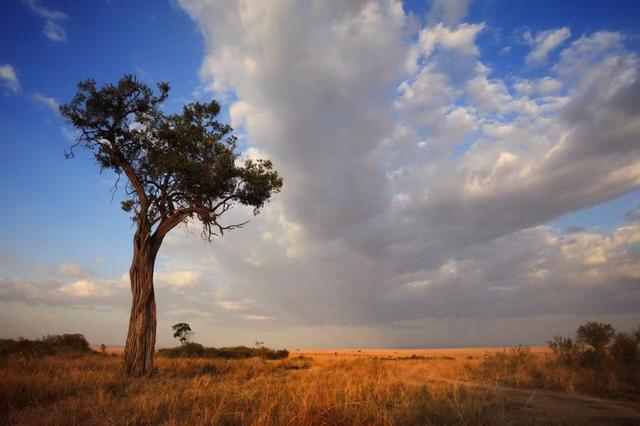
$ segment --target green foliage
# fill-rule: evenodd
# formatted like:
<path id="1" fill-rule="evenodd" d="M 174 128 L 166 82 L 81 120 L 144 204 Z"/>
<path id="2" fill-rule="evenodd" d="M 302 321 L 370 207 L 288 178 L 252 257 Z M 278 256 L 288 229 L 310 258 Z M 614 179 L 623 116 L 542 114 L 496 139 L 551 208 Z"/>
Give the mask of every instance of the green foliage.
<path id="1" fill-rule="evenodd" d="M 186 345 L 189 340 L 192 337 L 193 333 L 188 323 L 178 323 L 171 326 L 174 332 L 173 337 L 178 339 L 182 345 Z"/>
<path id="2" fill-rule="evenodd" d="M 115 84 L 106 84 L 98 88 L 94 80 L 79 82 L 77 92 L 71 102 L 60 107 L 60 114 L 80 131 L 77 144 L 91 151 L 100 167 L 126 176 L 125 198 L 122 202 L 122 209 L 133 214 L 134 220 L 149 233 L 155 225 L 157 238 L 161 239 L 168 231 L 183 221 L 197 218 L 203 225 L 203 237 L 208 239 L 243 224 L 222 225 L 218 218 L 236 203 L 253 207 L 255 214 L 283 184 L 269 160 L 247 160 L 240 163 L 236 149 L 236 139 L 230 126 L 216 120 L 221 108 L 216 101 L 205 103 L 191 103 L 183 107 L 181 113 L 165 114 L 160 108 L 169 95 L 169 84 L 163 83 L 157 84 L 157 93 L 131 75 L 125 75 Z M 73 157 L 73 147 L 68 156 Z"/>
<path id="3" fill-rule="evenodd" d="M 579 343 L 590 345 L 595 351 L 600 352 L 604 351 L 604 349 L 614 335 L 615 331 L 611 324 L 607 324 L 598 322 L 589 322 L 577 328 L 576 336 Z"/>

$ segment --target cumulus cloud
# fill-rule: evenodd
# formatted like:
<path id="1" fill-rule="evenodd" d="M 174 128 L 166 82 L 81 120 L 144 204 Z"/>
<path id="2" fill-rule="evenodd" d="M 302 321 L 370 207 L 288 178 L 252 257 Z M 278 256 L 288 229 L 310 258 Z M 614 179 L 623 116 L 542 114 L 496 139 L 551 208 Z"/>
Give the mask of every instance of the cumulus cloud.
<path id="1" fill-rule="evenodd" d="M 20 83 L 15 70 L 13 66 L 9 64 L 5 64 L 0 66 L 0 81 L 7 91 L 13 94 L 17 94 L 20 90 Z"/>
<path id="2" fill-rule="evenodd" d="M 619 296 L 602 297 L 609 290 L 634 297 L 635 269 L 610 267 L 616 263 L 629 265 L 633 244 L 610 249 L 611 236 L 593 237 L 608 255 L 604 264 L 585 265 L 582 259 L 557 255 L 574 240 L 541 225 L 558 216 L 611 199 L 639 187 L 638 118 L 636 107 L 637 56 L 625 50 L 622 39 L 601 33 L 585 34 L 560 52 L 560 58 L 538 78 L 499 78 L 482 59 L 476 40 L 486 25 L 433 19 L 410 40 L 404 36 L 408 20 L 399 2 L 323 2 L 310 5 L 282 3 L 224 3 L 183 0 L 181 4 L 200 26 L 208 48 L 200 74 L 217 96 L 233 93 L 232 119 L 260 153 L 273 159 L 285 178 L 286 189 L 248 228 L 212 248 L 217 267 L 225 270 L 216 282 L 228 301 L 250 296 L 262 315 L 274 317 L 277 324 L 302 323 L 311 325 L 366 326 L 439 318 L 541 315 L 548 311 L 558 315 L 574 312 L 632 312 L 632 306 Z M 543 65 L 571 34 L 567 27 L 527 35 L 533 50 L 524 61 Z M 198 256 L 175 238 L 167 245 L 168 256 Z M 579 305 L 571 299 L 578 277 L 590 283 Z M 610 283 L 597 278 L 610 275 Z"/>
<path id="3" fill-rule="evenodd" d="M 31 11 L 45 20 L 43 30 L 43 34 L 50 40 L 57 43 L 66 43 L 68 39 L 66 31 L 61 23 L 68 19 L 68 15 L 60 11 L 48 8 L 44 6 L 37 0 L 21 0 L 28 6 Z"/>
<path id="4" fill-rule="evenodd" d="M 244 2 L 181 0 L 180 5 L 190 14 L 204 36 L 206 52 L 200 71 L 204 86 L 212 95 L 230 100 L 229 116 L 247 144 L 244 157 L 270 157 L 284 178 L 285 189 L 243 229 L 203 247 L 190 232 L 174 231 L 165 240 L 156 274 L 159 315 L 192 317 L 219 331 L 229 325 L 289 344 L 312 334 L 319 344 L 425 344 L 425 334 L 442 343 L 450 333 L 462 344 L 473 342 L 474 336 L 492 337 L 488 327 L 513 340 L 525 329 L 528 336 L 549 337 L 542 325 L 569 323 L 583 317 L 638 318 L 638 226 L 634 222 L 603 234 L 580 229 L 561 233 L 547 225 L 554 218 L 607 201 L 640 187 L 640 119 L 639 60 L 617 32 L 586 33 L 563 46 L 570 34 L 568 27 L 529 34 L 534 59 L 522 59 L 541 66 L 536 76 L 512 74 L 504 78 L 484 61 L 477 40 L 487 26 L 483 22 L 461 23 L 464 12 L 439 12 L 441 17 L 412 32 L 402 4 L 396 1 Z M 238 208 L 228 213 L 230 223 L 252 218 L 250 209 Z M 75 280 L 65 285 L 79 293 L 90 287 Z M 39 291 L 23 282 L 23 295 Z"/>

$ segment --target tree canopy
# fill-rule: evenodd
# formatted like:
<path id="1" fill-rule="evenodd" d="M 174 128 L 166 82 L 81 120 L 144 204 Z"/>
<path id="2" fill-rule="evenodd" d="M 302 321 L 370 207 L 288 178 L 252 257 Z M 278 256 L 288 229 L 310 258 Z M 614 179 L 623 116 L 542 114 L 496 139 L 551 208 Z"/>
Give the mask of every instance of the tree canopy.
<path id="1" fill-rule="evenodd" d="M 178 339 L 182 345 L 186 344 L 192 336 L 193 332 L 190 327 L 188 323 L 177 323 L 172 326 L 174 332 L 173 337 Z"/>
<path id="2" fill-rule="evenodd" d="M 111 170 L 119 176 L 126 175 L 125 198 L 122 202 L 122 209 L 133 214 L 133 218 L 140 226 L 154 229 L 154 237 L 161 238 L 176 225 L 190 218 L 197 218 L 203 225 L 202 236 L 207 239 L 244 224 L 223 225 L 218 219 L 235 203 L 252 206 L 256 214 L 273 192 L 278 192 L 283 183 L 269 160 L 246 160 L 240 163 L 235 137 L 230 126 L 217 121 L 221 106 L 215 101 L 204 103 L 191 103 L 183 107 L 181 113 L 165 114 L 160 107 L 167 98 L 170 90 L 168 83 L 158 83 L 156 92 L 132 75 L 126 75 L 115 84 L 107 84 L 97 89 L 95 81 L 90 79 L 79 83 L 77 93 L 71 102 L 60 107 L 60 112 L 80 133 L 76 144 L 91 150 L 101 168 Z M 73 157 L 73 147 L 67 155 Z"/>

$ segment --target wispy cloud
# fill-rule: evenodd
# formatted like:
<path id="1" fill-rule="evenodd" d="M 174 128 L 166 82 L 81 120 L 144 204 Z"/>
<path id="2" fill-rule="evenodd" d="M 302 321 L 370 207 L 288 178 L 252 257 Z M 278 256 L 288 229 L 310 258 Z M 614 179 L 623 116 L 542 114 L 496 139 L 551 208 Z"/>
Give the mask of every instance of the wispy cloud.
<path id="1" fill-rule="evenodd" d="M 567 27 L 563 27 L 561 28 L 538 32 L 534 35 L 529 31 L 525 32 L 524 35 L 525 42 L 529 44 L 532 48 L 532 50 L 525 58 L 526 62 L 530 64 L 539 64 L 547 61 L 549 53 L 558 47 L 571 36 L 571 30 Z"/>
<path id="2" fill-rule="evenodd" d="M 467 15 L 471 0 L 433 0 L 431 7 L 428 13 L 428 17 L 431 22 L 441 22 L 448 26 L 454 26 L 461 22 Z"/>
<path id="3" fill-rule="evenodd" d="M 66 43 L 68 39 L 66 31 L 61 23 L 68 19 L 68 15 L 63 12 L 47 8 L 40 3 L 39 0 L 22 0 L 30 9 L 33 12 L 44 19 L 46 20 L 43 29 L 43 34 L 51 41 L 59 43 Z"/>
<path id="4" fill-rule="evenodd" d="M 62 275 L 66 276 L 79 277 L 83 277 L 87 276 L 92 275 L 91 271 L 79 265 L 75 264 L 59 264 L 57 270 L 57 272 Z"/>
<path id="5" fill-rule="evenodd" d="M 57 114 L 58 112 L 59 104 L 54 98 L 37 93 L 32 95 L 32 98 L 38 103 L 48 108 L 53 112 Z"/>
<path id="6" fill-rule="evenodd" d="M 244 318 L 249 320 L 258 321 L 262 321 L 273 320 L 274 318 L 269 316 L 259 315 L 245 315 Z"/>
<path id="7" fill-rule="evenodd" d="M 5 64 L 0 66 L 0 81 L 5 88 L 12 94 L 17 94 L 20 90 L 20 83 L 17 76 L 16 72 L 13 66 L 9 64 Z"/>

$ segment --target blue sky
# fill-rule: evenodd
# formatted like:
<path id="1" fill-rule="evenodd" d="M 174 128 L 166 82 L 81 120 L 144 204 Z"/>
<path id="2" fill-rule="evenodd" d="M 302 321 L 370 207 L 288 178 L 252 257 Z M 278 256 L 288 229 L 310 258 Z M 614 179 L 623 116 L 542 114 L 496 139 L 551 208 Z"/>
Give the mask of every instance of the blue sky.
<path id="1" fill-rule="evenodd" d="M 585 60 L 594 71 L 612 57 L 622 65 L 610 71 L 620 93 L 633 93 L 639 48 L 640 3 L 633 1 L 432 1 L 382 2 L 270 4 L 248 6 L 194 1 L 9 1 L 0 5 L 0 103 L 3 152 L 0 177 L 6 184 L 0 224 L 0 300 L 15 323 L 34 315 L 80 322 L 96 310 L 125 323 L 128 303 L 121 279 L 130 262 L 132 227 L 110 190 L 115 177 L 100 173 L 88 154 L 79 150 L 72 161 L 63 156 L 74 134 L 55 112 L 55 106 L 71 99 L 77 82 L 89 77 L 105 83 L 130 72 L 149 83 L 168 81 L 173 89 L 164 109 L 172 112 L 187 102 L 217 98 L 225 104 L 224 118 L 236 126 L 245 155 L 270 156 L 286 178 L 282 195 L 247 229 L 207 246 L 183 230 L 161 251 L 159 291 L 161 326 L 177 318 L 200 325 L 202 339 L 216 344 L 219 333 L 236 343 L 251 342 L 258 333 L 281 345 L 311 344 L 296 333 L 316 333 L 321 346 L 482 344 L 460 330 L 458 322 L 482 320 L 504 330 L 504 342 L 493 335 L 481 335 L 495 343 L 538 342 L 545 337 L 542 328 L 528 327 L 523 337 L 507 327 L 508 318 L 539 318 L 541 324 L 570 328 L 585 317 L 597 315 L 625 326 L 639 319 L 638 311 L 611 300 L 607 307 L 581 308 L 564 293 L 522 284 L 531 275 L 521 267 L 491 273 L 502 253 L 526 247 L 518 262 L 546 265 L 537 272 L 566 283 L 579 272 L 598 276 L 616 290 L 638 297 L 639 280 L 629 263 L 637 246 L 633 211 L 640 209 L 640 181 L 633 173 L 640 160 L 638 134 L 632 124 L 622 136 L 598 135 L 585 124 L 566 119 L 572 100 L 589 93 L 599 102 L 598 111 L 614 111 L 616 104 L 588 69 L 565 70 Z M 604 264 L 592 256 L 580 264 L 557 264 L 537 254 L 557 250 L 566 254 L 577 243 L 581 251 L 606 252 Z M 567 136 L 568 153 L 534 179 L 529 176 Z M 124 332 L 95 324 L 83 331 L 93 339 L 122 340 Z M 557 299 L 546 312 L 520 301 L 536 290 L 540 300 Z M 340 27 L 365 32 L 381 24 L 371 36 L 351 36 L 340 43 Z M 34 322 L 16 332 L 36 336 L 53 330 Z M 470 302 L 481 306 L 470 315 L 439 313 L 441 309 L 457 312 Z M 605 289 L 592 285 L 583 304 L 594 303 Z M 620 126 L 613 113 L 593 118 L 594 122 Z M 537 59 L 531 55 L 545 40 L 552 46 Z M 495 292 L 501 306 L 514 306 L 494 316 Z M 631 235 L 621 243 L 612 236 L 621 229 Z M 333 285 L 306 283 L 309 274 Z M 485 258 L 477 252 L 479 245 L 498 257 Z M 385 337 L 395 326 L 405 330 L 393 338 Z M 637 111 L 630 108 L 626 122 L 638 120 Z M 629 274 L 604 279 L 615 268 Z M 533 88 L 545 80 L 552 89 Z M 420 60 L 409 65 L 412 49 Z M 419 298 L 402 291 L 424 291 Z M 592 133 L 593 142 L 578 139 Z"/>
<path id="2" fill-rule="evenodd" d="M 68 42 L 52 42 L 43 33 L 44 19 L 32 11 L 23 1 L 10 1 L 2 5 L 5 23 L 2 27 L 2 48 L 3 62 L 12 64 L 18 72 L 21 88 L 20 94 L 0 97 L 1 119 L 7 150 L 1 176 L 8 181 L 21 181 L 26 187 L 8 186 L 10 201 L 6 203 L 2 213 L 11 225 L 2 227 L 1 236 L 4 250 L 43 262 L 63 262 L 67 259 L 77 259 L 81 262 L 93 262 L 95 257 L 108 257 L 117 263 L 106 267 L 122 269 L 129 261 L 127 252 L 131 223 L 120 211 L 118 201 L 110 203 L 111 176 L 97 174 L 94 163 L 81 151 L 75 161 L 64 160 L 64 152 L 70 145 L 62 130 L 63 122 L 56 113 L 33 98 L 37 93 L 60 102 L 70 99 L 78 81 L 88 78 L 104 81 L 117 80 L 123 73 L 134 73 L 149 82 L 171 81 L 173 108 L 179 107 L 181 98 L 185 101 L 199 85 L 198 72 L 203 49 L 201 38 L 187 15 L 168 2 L 46 2 L 40 5 L 65 12 L 68 16 L 63 22 Z M 28 228 L 44 219 L 38 230 Z"/>

